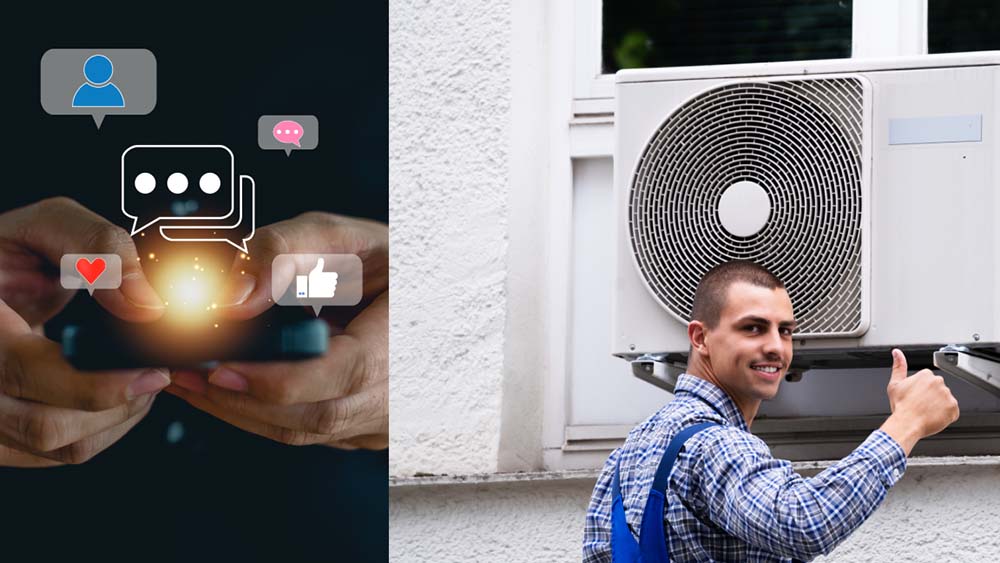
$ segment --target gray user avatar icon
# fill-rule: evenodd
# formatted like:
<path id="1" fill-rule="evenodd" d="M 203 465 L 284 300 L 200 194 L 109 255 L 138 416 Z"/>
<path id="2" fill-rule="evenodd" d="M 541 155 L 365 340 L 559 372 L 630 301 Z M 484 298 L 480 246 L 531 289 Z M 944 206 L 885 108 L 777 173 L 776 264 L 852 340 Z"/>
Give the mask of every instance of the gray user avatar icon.
<path id="1" fill-rule="evenodd" d="M 40 100 L 44 111 L 51 115 L 90 115 L 99 129 L 106 115 L 146 115 L 154 109 L 156 102 L 157 80 L 155 56 L 147 49 L 50 49 L 44 53 L 41 59 L 40 78 Z"/>

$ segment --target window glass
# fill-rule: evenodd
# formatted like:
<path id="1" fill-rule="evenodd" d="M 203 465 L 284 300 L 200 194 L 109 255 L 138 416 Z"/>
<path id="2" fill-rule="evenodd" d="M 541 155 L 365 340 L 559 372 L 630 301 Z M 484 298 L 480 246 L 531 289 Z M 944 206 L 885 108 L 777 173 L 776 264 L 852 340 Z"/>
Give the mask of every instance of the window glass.
<path id="1" fill-rule="evenodd" d="M 928 0 L 928 53 L 960 52 L 988 50 L 1000 50 L 1000 3 L 996 0 Z"/>
<path id="2" fill-rule="evenodd" d="M 852 2 L 847 0 L 604 0 L 603 5 L 602 69 L 605 74 L 626 68 L 687 66 L 814 59 L 847 58 L 851 56 Z"/>

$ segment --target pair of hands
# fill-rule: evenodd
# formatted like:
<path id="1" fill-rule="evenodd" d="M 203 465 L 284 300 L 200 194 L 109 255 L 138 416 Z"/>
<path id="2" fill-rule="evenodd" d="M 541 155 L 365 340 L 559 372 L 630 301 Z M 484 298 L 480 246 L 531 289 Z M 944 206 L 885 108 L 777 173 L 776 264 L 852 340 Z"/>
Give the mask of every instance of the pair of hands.
<path id="1" fill-rule="evenodd" d="M 127 232 L 68 198 L 52 198 L 0 215 L 0 465 L 43 466 L 85 462 L 118 440 L 145 416 L 162 389 L 217 417 L 249 431 L 289 444 L 323 444 L 340 447 L 385 448 L 388 442 L 388 229 L 384 224 L 313 212 L 259 229 L 249 244 L 255 260 L 239 264 L 247 275 L 233 277 L 223 315 L 238 320 L 254 317 L 271 306 L 269 266 L 274 255 L 282 253 L 355 253 L 363 259 L 365 277 L 363 302 L 356 308 L 329 313 L 332 335 L 327 355 L 304 362 L 224 364 L 209 373 L 173 372 L 157 369 L 78 372 L 63 359 L 59 345 L 43 337 L 42 325 L 65 307 L 75 292 L 61 288 L 57 266 L 63 253 L 115 253 L 122 257 L 122 284 L 118 290 L 97 290 L 93 297 L 112 314 L 129 321 L 148 322 L 161 317 L 165 307 L 141 271 L 135 246 Z"/>

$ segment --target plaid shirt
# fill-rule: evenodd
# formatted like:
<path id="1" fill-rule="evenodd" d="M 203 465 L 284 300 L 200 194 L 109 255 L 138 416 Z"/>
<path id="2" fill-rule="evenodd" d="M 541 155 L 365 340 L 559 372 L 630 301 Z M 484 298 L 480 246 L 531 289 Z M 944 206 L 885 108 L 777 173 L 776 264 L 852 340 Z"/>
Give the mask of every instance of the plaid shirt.
<path id="1" fill-rule="evenodd" d="M 625 443 L 610 455 L 594 489 L 584 528 L 583 555 L 584 563 L 610 563 L 611 478 L 620 457 L 620 481 L 628 525 L 637 536 L 648 493 L 661 458 L 670 440 L 683 428 L 701 422 L 714 422 L 723 426 L 708 428 L 692 437 L 677 458 L 668 484 L 664 524 L 671 561 L 775 561 L 806 560 L 830 552 L 869 517 L 906 469 L 905 451 L 887 434 L 877 429 L 854 452 L 812 478 L 804 478 L 794 472 L 790 462 L 773 458 L 766 443 L 750 433 L 739 409 L 724 391 L 704 380 L 685 373 L 678 380 L 673 401 L 631 431 Z"/>

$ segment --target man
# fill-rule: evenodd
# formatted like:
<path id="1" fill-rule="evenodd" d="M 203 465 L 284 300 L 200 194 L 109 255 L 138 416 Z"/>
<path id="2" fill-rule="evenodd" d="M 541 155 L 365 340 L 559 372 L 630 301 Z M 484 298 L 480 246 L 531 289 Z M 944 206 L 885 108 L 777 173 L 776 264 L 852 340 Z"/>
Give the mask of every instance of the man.
<path id="1" fill-rule="evenodd" d="M 940 432 L 959 417 L 958 404 L 940 377 L 925 369 L 907 378 L 907 362 L 901 351 L 893 350 L 893 366 L 887 391 L 892 413 L 856 450 L 813 478 L 803 478 L 794 472 L 790 462 L 773 458 L 765 442 L 748 432 L 762 400 L 774 398 L 792 358 L 792 336 L 795 326 L 791 302 L 781 281 L 765 269 L 751 262 L 735 261 L 715 267 L 705 275 L 697 288 L 688 332 L 691 345 L 688 373 L 679 376 L 672 402 L 631 431 L 624 445 L 611 454 L 598 480 L 588 509 L 583 546 L 584 562 L 611 562 L 612 481 L 617 469 L 626 522 L 633 538 L 638 536 L 653 479 L 667 446 L 680 431 L 700 423 L 714 423 L 690 437 L 677 457 L 668 478 L 662 520 L 671 561 L 774 561 L 807 560 L 830 551 L 866 520 L 905 471 L 907 457 L 920 439 Z"/>

